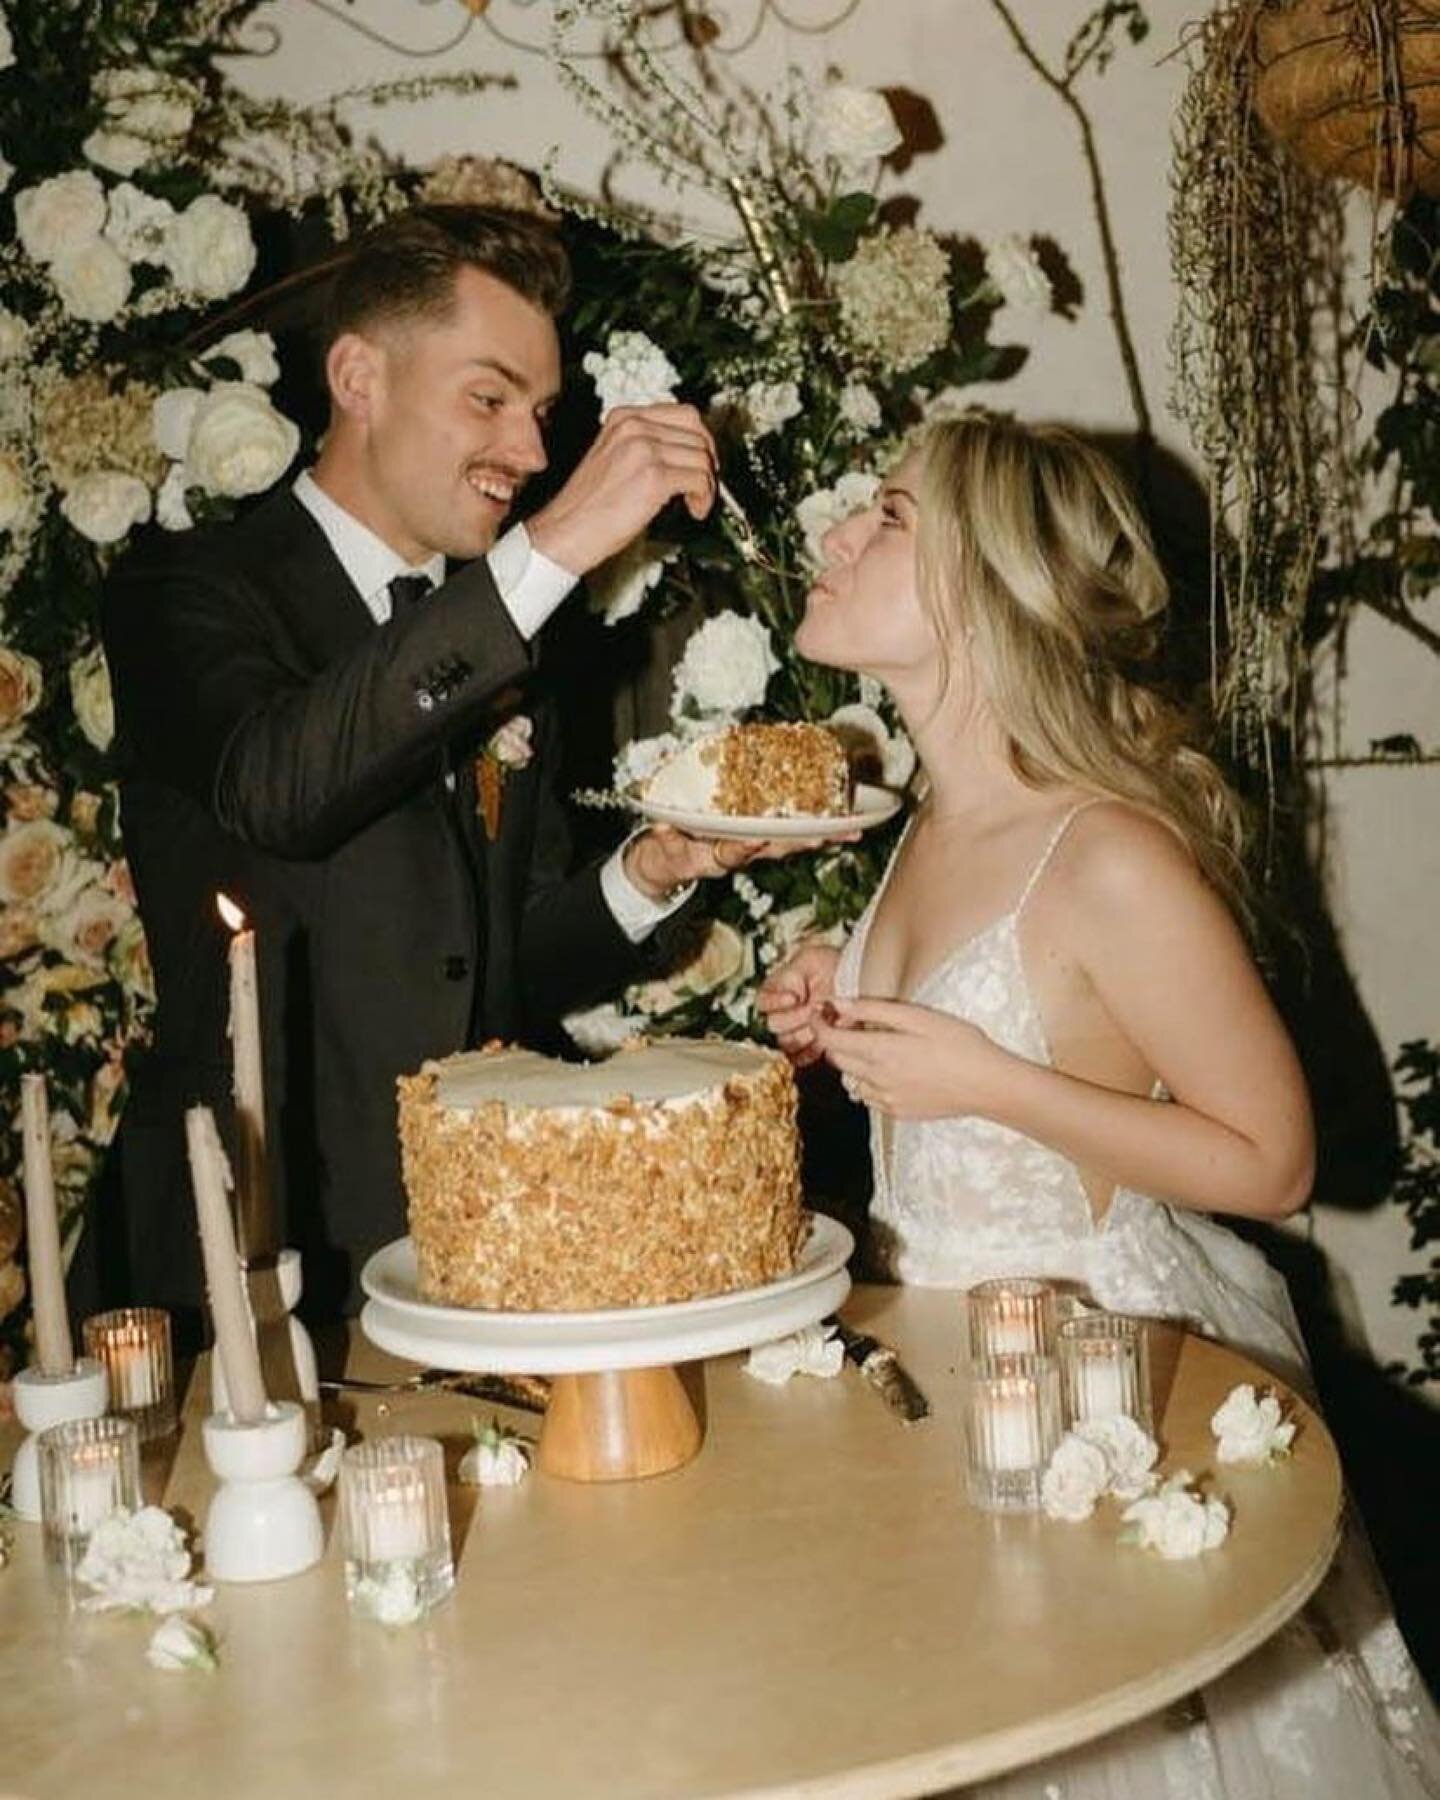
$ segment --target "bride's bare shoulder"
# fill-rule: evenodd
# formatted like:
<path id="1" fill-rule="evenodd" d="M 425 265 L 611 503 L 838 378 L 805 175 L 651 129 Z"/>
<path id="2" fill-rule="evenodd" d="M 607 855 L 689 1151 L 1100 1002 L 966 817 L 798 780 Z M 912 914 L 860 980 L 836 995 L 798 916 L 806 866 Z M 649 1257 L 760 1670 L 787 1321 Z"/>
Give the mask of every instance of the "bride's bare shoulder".
<path id="1" fill-rule="evenodd" d="M 1085 804 L 1072 821 L 1054 862 L 1052 891 L 1075 903 L 1107 909 L 1129 908 L 1142 899 L 1151 903 L 1162 897 L 1198 899 L 1210 891 L 1192 851 L 1178 831 L 1160 819 L 1120 800 L 1101 799 Z"/>

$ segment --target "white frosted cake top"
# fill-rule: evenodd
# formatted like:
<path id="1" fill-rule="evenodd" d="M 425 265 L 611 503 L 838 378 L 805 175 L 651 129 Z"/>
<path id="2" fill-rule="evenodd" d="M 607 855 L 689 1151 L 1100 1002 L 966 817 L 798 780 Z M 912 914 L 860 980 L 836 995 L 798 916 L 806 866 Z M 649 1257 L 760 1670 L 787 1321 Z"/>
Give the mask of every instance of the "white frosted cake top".
<path id="1" fill-rule="evenodd" d="M 605 1061 L 588 1064 L 569 1064 L 523 1049 L 462 1053 L 425 1065 L 437 1078 L 436 1100 L 442 1107 L 465 1111 L 494 1100 L 528 1108 L 598 1108 L 627 1096 L 639 1101 L 661 1102 L 693 1099 L 715 1090 L 733 1077 L 756 1074 L 774 1053 L 743 1042 L 676 1040 L 616 1053 Z"/>
<path id="2" fill-rule="evenodd" d="M 719 773 L 724 733 L 720 733 L 694 740 L 664 761 L 647 783 L 645 789 L 646 798 L 653 804 L 700 812 L 713 810 L 719 782 Z"/>

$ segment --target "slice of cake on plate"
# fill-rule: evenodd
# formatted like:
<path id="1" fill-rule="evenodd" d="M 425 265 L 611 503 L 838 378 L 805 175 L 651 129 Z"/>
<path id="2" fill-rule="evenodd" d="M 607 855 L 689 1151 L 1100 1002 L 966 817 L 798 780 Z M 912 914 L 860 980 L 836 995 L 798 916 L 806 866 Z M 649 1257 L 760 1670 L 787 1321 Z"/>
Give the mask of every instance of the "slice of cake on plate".
<path id="1" fill-rule="evenodd" d="M 731 726 L 691 742 L 664 760 L 643 786 L 643 798 L 652 804 L 693 813 L 714 813 L 733 817 L 844 816 L 852 800 L 850 771 L 845 749 L 837 736 L 822 726 L 805 723 L 758 723 Z"/>

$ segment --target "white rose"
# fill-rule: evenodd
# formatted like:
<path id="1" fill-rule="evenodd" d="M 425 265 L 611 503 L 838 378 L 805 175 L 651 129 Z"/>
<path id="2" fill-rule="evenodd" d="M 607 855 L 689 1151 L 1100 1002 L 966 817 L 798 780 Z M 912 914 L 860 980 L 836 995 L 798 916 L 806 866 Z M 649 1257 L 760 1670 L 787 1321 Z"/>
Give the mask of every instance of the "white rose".
<path id="1" fill-rule="evenodd" d="M 799 414 L 802 409 L 798 386 L 792 379 L 776 383 L 755 382 L 745 390 L 743 403 L 748 422 L 747 436 L 756 439 L 766 436 Z"/>
<path id="2" fill-rule="evenodd" d="M 188 1579 L 192 1559 L 183 1530 L 165 1509 L 147 1504 L 133 1513 L 121 1508 L 94 1528 L 76 1572 L 76 1579 L 95 1592 L 81 1604 L 88 1611 L 147 1609 L 162 1614 L 182 1612 L 211 1601 L 213 1590 L 198 1586 Z"/>
<path id="3" fill-rule="evenodd" d="M 92 885 L 81 892 L 69 906 L 44 920 L 41 934 L 43 941 L 74 965 L 98 969 L 106 969 L 109 950 L 132 915 L 132 909 L 100 885 Z"/>
<path id="4" fill-rule="evenodd" d="M 533 720 L 526 715 L 517 714 L 500 727 L 492 736 L 487 746 L 488 753 L 503 767 L 518 770 L 525 768 L 534 759 Z"/>
<path id="5" fill-rule="evenodd" d="M 524 1443 L 513 1433 L 501 1428 L 494 1419 L 478 1434 L 476 1443 L 461 1459 L 458 1470 L 460 1480 L 479 1486 L 514 1486 L 523 1481 L 529 1472 L 529 1453 Z"/>
<path id="6" fill-rule="evenodd" d="M 100 470 L 81 476 L 66 493 L 61 502 L 61 511 L 70 524 L 83 536 L 97 544 L 112 544 L 122 539 L 132 527 L 147 520 L 151 512 L 150 490 L 138 477 L 115 470 Z"/>
<path id="7" fill-rule="evenodd" d="M 166 455 L 177 461 L 183 460 L 187 454 L 196 411 L 204 394 L 201 389 L 185 387 L 165 390 L 153 402 L 151 412 L 151 432 L 157 447 Z"/>
<path id="8" fill-rule="evenodd" d="M 854 767 L 862 778 L 878 781 L 880 785 L 899 791 L 907 786 L 916 765 L 916 752 L 907 734 L 899 728 L 891 734 L 879 712 L 862 703 L 851 703 L 839 708 L 824 722 L 841 740 Z"/>
<path id="9" fill-rule="evenodd" d="M 218 1646 L 213 1634 L 200 1623 L 176 1614 L 168 1617 L 158 1626 L 149 1641 L 146 1652 L 147 1663 L 156 1668 L 170 1672 L 192 1670 L 211 1671 L 218 1667 Z"/>
<path id="10" fill-rule="evenodd" d="M 16 732 L 38 704 L 44 691 L 43 671 L 39 662 L 8 645 L 0 644 L 0 743 Z"/>
<path id="11" fill-rule="evenodd" d="M 168 202 L 151 195 L 127 182 L 122 182 L 111 190 L 103 235 L 129 263 L 160 264 L 163 260 L 166 231 L 176 216 L 173 207 Z"/>
<path id="12" fill-rule="evenodd" d="M 1252 1384 L 1240 1384 L 1233 1389 L 1211 1418 L 1211 1428 L 1218 1442 L 1218 1461 L 1259 1466 L 1279 1460 L 1289 1453 L 1296 1428 L 1294 1422 L 1285 1420 L 1280 1400 L 1273 1394 L 1260 1395 Z"/>
<path id="13" fill-rule="evenodd" d="M 0 307 L 0 362 L 14 361 L 24 355 L 29 342 L 29 327 L 21 317 L 9 309 Z"/>
<path id="14" fill-rule="evenodd" d="M 643 1020 L 626 1016 L 615 1003 L 604 1003 L 588 1009 L 567 1014 L 562 1020 L 563 1028 L 583 1054 L 592 1058 L 603 1058 L 643 1032 Z"/>
<path id="15" fill-rule="evenodd" d="M 0 531 L 11 531 L 27 512 L 30 500 L 30 492 L 20 463 L 14 456 L 0 451 Z"/>
<path id="16" fill-rule="evenodd" d="M 186 457 L 186 485 L 198 486 L 210 494 L 237 498 L 261 492 L 275 482 L 296 455 L 300 441 L 299 429 L 272 405 L 264 390 L 244 383 L 220 383 L 201 399 L 195 410 Z"/>
<path id="17" fill-rule="evenodd" d="M 834 1332 L 834 1327 L 816 1324 L 780 1339 L 753 1347 L 745 1365 L 745 1372 L 769 1385 L 782 1385 L 797 1373 L 825 1379 L 838 1375 L 843 1365 L 843 1346 Z"/>
<path id="18" fill-rule="evenodd" d="M 193 123 L 194 107 L 190 90 L 175 78 L 150 68 L 100 70 L 92 81 L 92 94 L 102 107 L 102 124 L 81 145 L 87 159 L 112 173 L 130 176 L 187 135 Z"/>
<path id="19" fill-rule="evenodd" d="M 1082 1521 L 1091 1515 L 1099 1498 L 1106 1492 L 1109 1480 L 1109 1464 L 1101 1450 L 1069 1431 L 1056 1447 L 1042 1476 L 1041 1495 L 1043 1509 L 1049 1517 L 1070 1522 Z"/>
<path id="20" fill-rule="evenodd" d="M 1133 1419 L 1124 1414 L 1084 1420 L 1073 1428 L 1072 1435 L 1099 1451 L 1106 1460 L 1108 1468 L 1108 1491 L 1117 1498 L 1132 1500 L 1150 1492 L 1155 1485 L 1154 1465 L 1159 1455 L 1159 1448 L 1154 1439 Z"/>
<path id="21" fill-rule="evenodd" d="M 131 271 L 127 262 L 111 244 L 98 237 L 76 248 L 63 251 L 51 263 L 51 278 L 63 305 L 72 317 L 95 323 L 105 323 L 115 318 L 129 299 L 132 283 Z"/>
<path id="22" fill-rule="evenodd" d="M 904 141 L 884 93 L 833 82 L 813 97 L 810 120 L 815 145 L 820 153 L 845 163 L 857 163 L 888 155 Z"/>
<path id="23" fill-rule="evenodd" d="M 591 609 L 603 613 L 604 624 L 613 626 L 638 612 L 648 593 L 662 578 L 665 566 L 679 554 L 674 548 L 656 546 L 643 535 L 586 577 Z"/>
<path id="24" fill-rule="evenodd" d="M 107 751 L 114 737 L 114 710 L 108 666 L 101 645 L 97 643 L 83 656 L 72 662 L 69 674 L 71 696 L 77 722 L 84 736 L 99 751 Z"/>
<path id="25" fill-rule="evenodd" d="M 246 214 L 238 207 L 209 194 L 199 196 L 170 222 L 164 237 L 163 260 L 175 283 L 183 292 L 204 299 L 220 299 L 243 288 L 253 272 L 257 255 Z"/>
<path id="26" fill-rule="evenodd" d="M 79 854 L 72 832 L 48 819 L 37 819 L 10 826 L 0 836 L 0 902 L 47 912 L 62 910 L 91 881 L 93 869 Z"/>
<path id="27" fill-rule="evenodd" d="M 174 462 L 157 492 L 155 503 L 155 517 L 160 526 L 167 531 L 182 531 L 191 529 L 194 523 L 186 502 L 187 491 L 184 462 Z"/>
<path id="28" fill-rule="evenodd" d="M 273 337 L 269 333 L 243 330 L 226 335 L 197 359 L 203 369 L 221 359 L 227 359 L 238 365 L 241 381 L 267 388 L 279 378 L 280 368 Z"/>
<path id="29" fill-rule="evenodd" d="M 824 563 L 823 538 L 832 527 L 872 504 L 879 489 L 880 480 L 877 475 L 852 471 L 841 476 L 834 487 L 815 491 L 800 501 L 795 510 L 796 518 L 802 530 L 808 555 L 816 567 Z"/>
<path id="30" fill-rule="evenodd" d="M 106 217 L 106 196 L 100 181 L 88 170 L 75 170 L 49 178 L 16 194 L 14 202 L 17 234 L 26 253 L 37 262 L 48 264 L 64 252 L 86 244 L 99 236 Z"/>
<path id="31" fill-rule="evenodd" d="M 1156 1550 L 1162 1557 L 1175 1560 L 1190 1558 L 1221 1545 L 1229 1531 L 1229 1508 L 1215 1497 L 1204 1497 L 1190 1490 L 1190 1472 L 1180 1470 L 1164 1484 L 1158 1493 L 1135 1500 L 1123 1513 L 1121 1518 L 1135 1529 L 1130 1536 L 1141 1548 Z"/>
<path id="32" fill-rule="evenodd" d="M 857 434 L 878 430 L 882 423 L 882 413 L 879 401 L 871 389 L 863 383 L 851 383 L 843 389 L 839 402 L 839 411 L 842 418 Z"/>
<path id="33" fill-rule="evenodd" d="M 680 376 L 663 351 L 644 333 L 622 330 L 609 335 L 604 353 L 591 351 L 583 358 L 582 367 L 593 379 L 600 402 L 602 418 L 618 406 L 648 406 L 672 401 Z"/>
<path id="34" fill-rule="evenodd" d="M 781 666 L 772 649 L 770 632 L 759 620 L 727 610 L 705 621 L 689 638 L 673 678 L 674 708 L 678 712 L 689 702 L 705 713 L 738 713 L 761 705 L 770 678 Z"/>
<path id="35" fill-rule="evenodd" d="M 1051 284 L 1027 240 L 1018 234 L 1010 234 L 993 243 L 985 255 L 985 272 L 992 286 L 1004 302 L 1022 310 L 1044 313 L 1049 311 L 1052 301 Z"/>

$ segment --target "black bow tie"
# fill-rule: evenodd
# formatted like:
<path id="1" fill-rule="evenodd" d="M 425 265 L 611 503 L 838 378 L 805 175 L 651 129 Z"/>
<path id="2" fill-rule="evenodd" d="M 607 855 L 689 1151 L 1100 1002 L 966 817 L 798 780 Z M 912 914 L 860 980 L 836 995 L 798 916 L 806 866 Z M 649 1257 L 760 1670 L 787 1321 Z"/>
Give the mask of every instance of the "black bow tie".
<path id="1" fill-rule="evenodd" d="M 388 586 L 393 615 L 398 615 L 422 602 L 434 589 L 434 584 L 427 574 L 401 574 L 392 579 Z"/>

